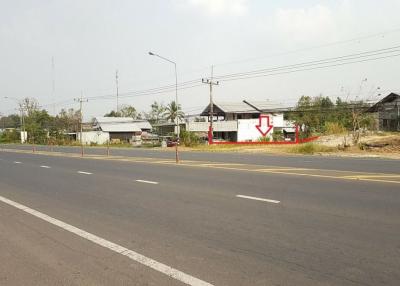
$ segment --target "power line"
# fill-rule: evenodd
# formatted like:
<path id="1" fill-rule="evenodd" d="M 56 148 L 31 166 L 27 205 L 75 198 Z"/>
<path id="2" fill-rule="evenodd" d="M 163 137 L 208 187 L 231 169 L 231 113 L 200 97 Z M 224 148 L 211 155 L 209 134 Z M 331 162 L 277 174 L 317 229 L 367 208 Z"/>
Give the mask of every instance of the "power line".
<path id="1" fill-rule="evenodd" d="M 227 78 L 244 76 L 260 74 L 269 72 L 273 72 L 283 70 L 287 70 L 305 67 L 332 63 L 351 60 L 355 59 L 364 58 L 375 56 L 400 52 L 400 46 L 396 46 L 387 48 L 369 51 L 351 54 L 343 56 L 327 58 L 326 59 L 309 61 L 296 64 L 280 66 L 273 67 L 271 68 L 259 69 L 246 72 L 229 74 L 218 76 L 216 78 L 221 80 L 225 80 Z"/>
<path id="2" fill-rule="evenodd" d="M 309 68 L 293 70 L 285 71 L 274 73 L 268 73 L 253 75 L 246 76 L 241 76 L 234 78 L 222 79 L 219 81 L 234 81 L 247 79 L 263 77 L 287 74 L 298 72 L 315 70 L 328 68 L 333 67 L 342 66 L 351 64 L 360 63 L 378 60 L 392 58 L 400 56 L 400 52 L 399 54 L 396 54 L 388 56 L 384 56 L 367 59 L 362 60 L 345 62 L 341 63 L 322 66 L 313 67 Z"/>
<path id="3" fill-rule="evenodd" d="M 353 38 L 345 40 L 328 43 L 304 48 L 298 49 L 293 50 L 279 53 L 275 53 L 263 56 L 255 57 L 227 62 L 221 63 L 213 66 L 222 66 L 253 61 L 263 59 L 274 57 L 287 55 L 322 48 L 338 45 L 354 42 L 359 42 L 357 41 L 373 38 L 380 36 L 383 36 L 388 34 L 400 32 L 400 28 L 396 28 L 394 29 L 388 30 L 381 32 L 367 35 Z"/>
<path id="4" fill-rule="evenodd" d="M 400 56 L 400 46 L 396 46 L 387 48 L 359 53 L 313 61 L 264 69 L 260 69 L 246 72 L 222 75 L 214 78 L 223 81 L 234 81 L 262 77 L 279 75 L 297 72 L 314 70 L 365 62 L 396 57 Z M 168 93 L 174 91 L 176 85 L 166 85 L 166 86 L 122 93 L 119 93 L 119 97 L 126 98 L 140 96 L 145 96 Z M 178 89 L 181 90 L 189 89 L 202 86 L 200 82 L 201 78 L 188 81 L 178 84 Z M 87 97 L 87 99 L 94 100 L 98 100 L 114 98 L 116 94 L 108 94 L 97 96 Z M 57 104 L 71 103 L 72 99 L 61 101 Z M 49 106 L 52 104 L 47 104 L 42 106 Z"/>

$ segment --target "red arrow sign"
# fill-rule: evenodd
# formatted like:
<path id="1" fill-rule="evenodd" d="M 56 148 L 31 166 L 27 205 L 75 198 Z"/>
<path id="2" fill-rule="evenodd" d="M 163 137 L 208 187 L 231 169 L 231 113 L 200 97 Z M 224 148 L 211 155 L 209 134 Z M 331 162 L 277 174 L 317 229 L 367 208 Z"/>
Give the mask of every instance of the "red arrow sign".
<path id="1" fill-rule="evenodd" d="M 265 137 L 271 130 L 273 127 L 273 125 L 270 125 L 270 120 L 269 116 L 265 115 L 260 115 L 259 120 L 259 125 L 257 125 L 255 126 L 260 133 Z"/>

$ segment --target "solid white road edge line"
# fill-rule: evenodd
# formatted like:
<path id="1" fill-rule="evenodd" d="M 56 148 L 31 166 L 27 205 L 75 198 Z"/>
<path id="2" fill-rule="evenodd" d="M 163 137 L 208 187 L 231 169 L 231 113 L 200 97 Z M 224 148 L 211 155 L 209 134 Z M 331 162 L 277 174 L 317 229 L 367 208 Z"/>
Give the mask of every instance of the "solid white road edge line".
<path id="1" fill-rule="evenodd" d="M 236 195 L 236 197 L 241 198 L 254 200 L 267 202 L 277 204 L 281 203 L 279 202 L 281 201 L 267 199 L 255 197 L 242 195 Z"/>
<path id="2" fill-rule="evenodd" d="M 125 256 L 134 261 L 153 269 L 188 285 L 199 286 L 212 286 L 214 285 L 194 277 L 171 267 L 152 259 L 138 253 L 134 251 L 102 238 L 54 218 L 16 202 L 0 196 L 0 201 L 16 208 L 54 225 L 103 247 Z"/>
<path id="3" fill-rule="evenodd" d="M 39 167 L 49 169 L 52 168 L 50 166 L 43 165 Z"/>
<path id="4" fill-rule="evenodd" d="M 79 171 L 76 173 L 83 174 L 90 175 L 93 174 L 89 172 Z"/>
<path id="5" fill-rule="evenodd" d="M 158 182 L 143 180 L 136 180 L 136 182 L 146 183 L 151 184 L 160 184 Z"/>

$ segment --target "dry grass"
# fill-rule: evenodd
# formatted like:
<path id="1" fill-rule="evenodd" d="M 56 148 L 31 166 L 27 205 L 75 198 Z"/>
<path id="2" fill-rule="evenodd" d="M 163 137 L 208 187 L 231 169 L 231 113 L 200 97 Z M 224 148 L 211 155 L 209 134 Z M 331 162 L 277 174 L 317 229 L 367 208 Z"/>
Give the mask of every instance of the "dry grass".
<path id="1" fill-rule="evenodd" d="M 199 146 L 195 148 L 185 149 L 188 151 L 195 151 L 218 152 L 235 152 L 258 153 L 285 154 L 310 154 L 326 152 L 334 152 L 339 151 L 334 147 L 330 147 L 318 144 L 312 143 L 305 143 L 307 144 L 291 145 L 213 145 L 209 146 L 205 145 Z"/>

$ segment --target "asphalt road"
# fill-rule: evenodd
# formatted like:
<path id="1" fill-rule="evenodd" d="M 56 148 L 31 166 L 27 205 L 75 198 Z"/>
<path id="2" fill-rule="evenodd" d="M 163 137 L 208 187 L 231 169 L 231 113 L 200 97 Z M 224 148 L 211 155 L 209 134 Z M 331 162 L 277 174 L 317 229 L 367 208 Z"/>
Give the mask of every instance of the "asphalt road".
<path id="1" fill-rule="evenodd" d="M 179 153 L 182 160 L 189 160 L 219 162 L 232 163 L 244 163 L 260 165 L 278 166 L 302 168 L 329 169 L 349 171 L 396 173 L 400 173 L 400 160 L 396 160 L 379 158 L 351 158 L 335 156 L 301 155 L 279 155 L 255 153 L 255 154 L 231 152 L 198 152 L 189 151 Z M 167 150 L 139 148 L 110 148 L 110 154 L 115 156 L 138 157 L 150 158 L 171 159 L 175 158 L 174 148 L 167 148 Z M 80 154 L 81 147 L 57 146 L 52 147 L 35 145 L 36 150 L 49 151 Z M 106 155 L 107 149 L 103 147 L 85 147 L 85 154 L 100 155 Z M 23 150 L 32 150 L 32 145 L 0 144 L 0 148 L 7 148 Z"/>
<path id="2" fill-rule="evenodd" d="M 178 279 L 169 277 L 161 267 L 151 268 L 145 265 L 148 258 L 185 274 L 196 279 L 192 286 L 202 282 L 219 285 L 398 285 L 400 278 L 400 185 L 395 183 L 354 181 L 331 178 L 309 177 L 219 169 L 117 161 L 72 158 L 8 152 L 0 152 L 0 211 L 0 285 L 185 285 Z M 88 233 L 144 256 L 144 259 L 131 259 L 126 252 L 118 253 L 106 244 L 100 245 L 88 239 Z M 367 167 L 382 173 L 388 171 L 400 175 L 398 162 L 376 160 L 378 166 Z M 358 160 L 347 159 L 346 168 L 358 171 L 365 165 Z M 327 158 L 312 158 L 312 164 L 330 165 Z M 5 203 L 4 198 L 23 205 L 20 209 L 11 203 Z M 286 166 L 294 166 L 283 162 L 292 158 L 285 157 L 279 161 Z M 255 160 L 280 159 L 271 156 Z M 393 166 L 383 170 L 378 164 Z M 80 229 L 75 234 L 70 225 Z M 58 227 L 50 222 L 58 219 Z"/>

